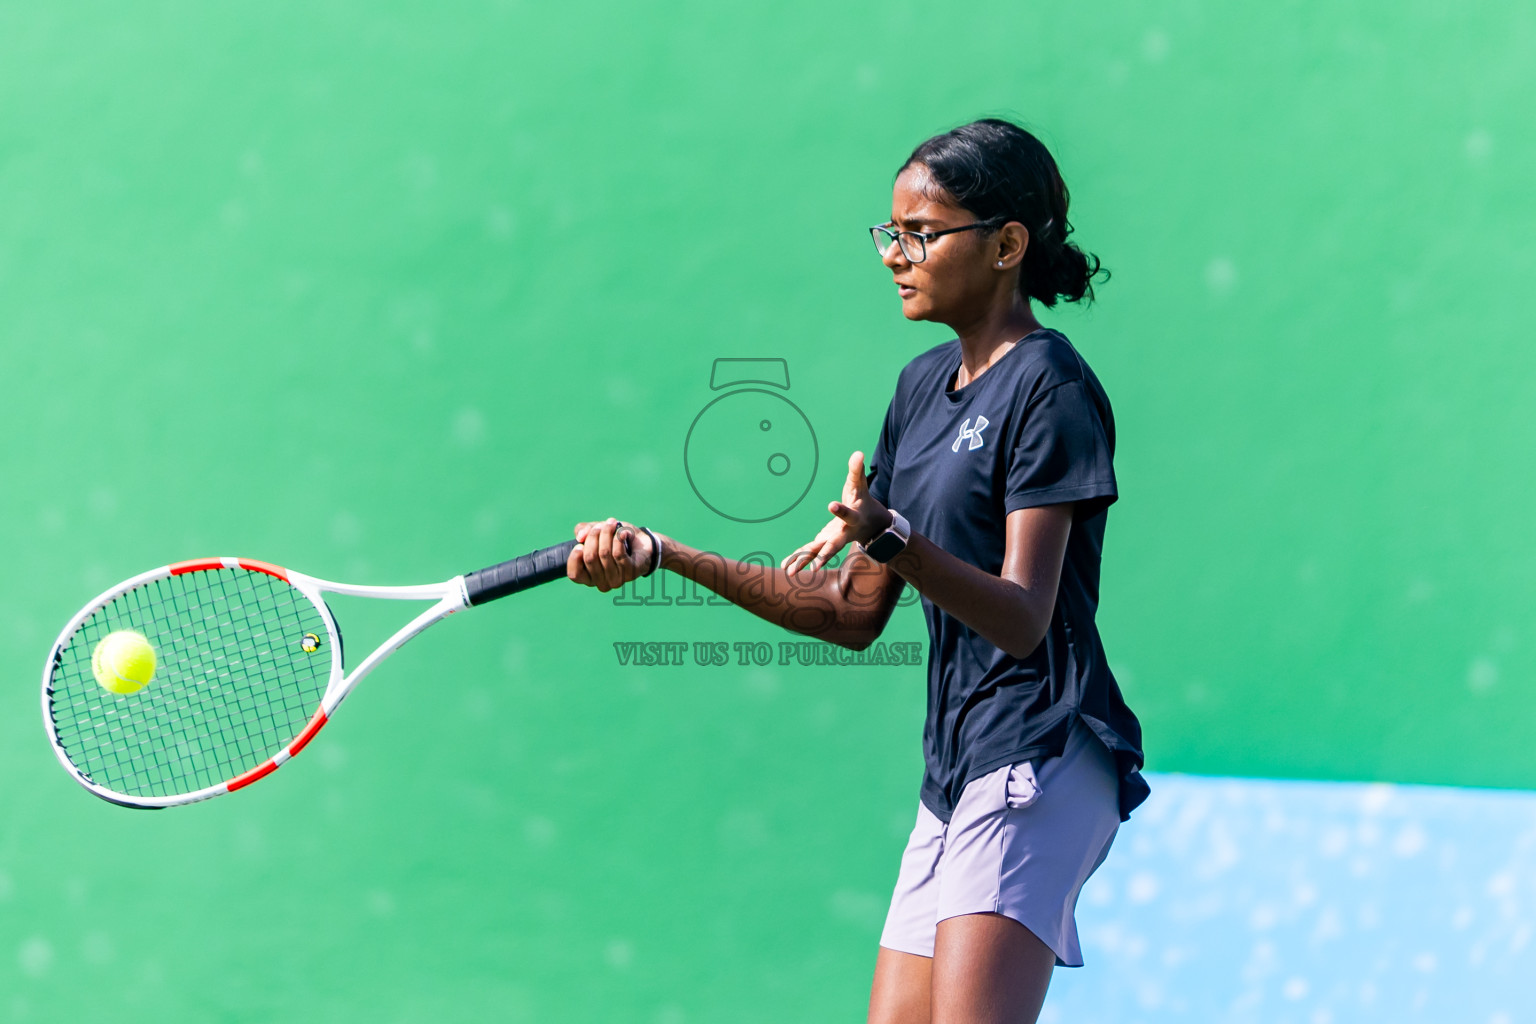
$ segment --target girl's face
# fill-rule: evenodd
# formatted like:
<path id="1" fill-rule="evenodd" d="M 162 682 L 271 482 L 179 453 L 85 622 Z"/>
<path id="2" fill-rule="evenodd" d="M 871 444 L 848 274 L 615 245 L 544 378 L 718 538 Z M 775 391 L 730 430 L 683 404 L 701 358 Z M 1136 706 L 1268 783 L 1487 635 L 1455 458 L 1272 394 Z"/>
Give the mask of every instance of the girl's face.
<path id="1" fill-rule="evenodd" d="M 1000 287 L 1013 290 L 1027 237 L 1022 225 L 1013 221 L 1001 227 L 960 232 L 926 242 L 926 260 L 913 264 L 895 243 L 883 255 L 883 263 L 892 270 L 905 318 L 955 325 L 982 318 L 998 299 Z M 975 223 L 979 218 L 949 200 L 933 180 L 924 164 L 913 164 L 899 173 L 893 188 L 891 230 L 938 231 Z"/>

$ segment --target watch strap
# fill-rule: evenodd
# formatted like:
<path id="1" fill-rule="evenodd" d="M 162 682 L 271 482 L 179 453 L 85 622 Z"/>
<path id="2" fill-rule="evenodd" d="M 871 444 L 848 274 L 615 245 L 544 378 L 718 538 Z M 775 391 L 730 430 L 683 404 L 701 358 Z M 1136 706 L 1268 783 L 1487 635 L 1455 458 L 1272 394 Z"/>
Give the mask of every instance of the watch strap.
<path id="1" fill-rule="evenodd" d="M 892 523 L 881 533 L 864 546 L 865 551 L 876 561 L 883 564 L 888 562 L 904 549 L 910 537 L 910 525 L 904 517 L 894 509 L 890 509 Z"/>

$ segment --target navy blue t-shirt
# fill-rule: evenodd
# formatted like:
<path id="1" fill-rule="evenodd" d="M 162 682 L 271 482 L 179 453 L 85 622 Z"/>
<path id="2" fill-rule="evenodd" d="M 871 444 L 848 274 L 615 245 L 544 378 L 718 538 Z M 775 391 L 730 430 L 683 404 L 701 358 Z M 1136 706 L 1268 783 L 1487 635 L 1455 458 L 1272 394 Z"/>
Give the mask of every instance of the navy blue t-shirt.
<path id="1" fill-rule="evenodd" d="M 948 821 L 966 783 L 1008 763 L 1062 754 L 1073 720 L 1079 716 L 1114 754 L 1120 774 L 1120 810 L 1122 821 L 1150 792 L 1139 771 L 1143 764 L 1140 724 L 1125 703 L 1107 663 L 1095 622 L 1107 508 L 1118 497 L 1113 469 L 1114 423 L 1109 401 L 1096 377 L 1062 333 L 1044 328 L 1026 336 L 963 389 L 953 387 L 961 361 L 960 341 L 954 339 L 917 356 L 902 371 L 871 461 L 870 493 L 881 503 L 902 513 L 914 531 L 960 559 L 994 575 L 1001 573 L 1005 548 L 1005 516 L 1015 509 L 1076 502 L 1055 607 L 1045 638 L 1030 656 L 1012 657 L 924 597 L 922 603 L 930 637 L 927 714 L 923 736 L 926 769 L 920 799 L 941 821 Z"/>

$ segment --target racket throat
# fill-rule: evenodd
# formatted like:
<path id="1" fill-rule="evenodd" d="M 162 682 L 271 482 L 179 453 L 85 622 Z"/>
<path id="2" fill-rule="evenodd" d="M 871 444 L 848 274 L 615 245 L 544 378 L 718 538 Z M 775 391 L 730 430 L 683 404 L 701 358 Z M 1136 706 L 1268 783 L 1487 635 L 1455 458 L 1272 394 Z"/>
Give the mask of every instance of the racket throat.
<path id="1" fill-rule="evenodd" d="M 438 621 L 464 609 L 468 606 L 461 576 L 457 577 L 446 589 L 437 602 L 400 628 L 376 648 L 358 665 L 344 676 L 326 695 L 322 704 L 323 711 L 328 717 L 353 689 L 384 660 L 413 638 Z"/>

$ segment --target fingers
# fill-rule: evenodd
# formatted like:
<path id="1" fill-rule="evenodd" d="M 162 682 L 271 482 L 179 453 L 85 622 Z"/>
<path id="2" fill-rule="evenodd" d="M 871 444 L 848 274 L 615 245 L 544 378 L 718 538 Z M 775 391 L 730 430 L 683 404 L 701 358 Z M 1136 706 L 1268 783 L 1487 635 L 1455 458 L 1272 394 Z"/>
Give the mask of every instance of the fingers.
<path id="1" fill-rule="evenodd" d="M 583 547 L 588 569 L 593 575 L 599 590 L 604 593 L 623 582 L 615 579 L 619 576 L 619 570 L 612 551 L 618 520 L 611 518 L 598 524 L 588 532 Z"/>
<path id="2" fill-rule="evenodd" d="M 856 450 L 849 458 L 849 476 L 843 490 L 843 502 L 832 501 L 827 508 L 844 524 L 848 533 L 848 540 L 865 537 L 880 531 L 888 520 L 887 508 L 870 493 L 864 469 L 864 454 Z"/>
<path id="3" fill-rule="evenodd" d="M 576 524 L 574 531 L 574 535 L 577 540 L 584 541 L 586 533 L 592 528 L 601 525 L 600 521 L 584 522 Z M 629 524 L 620 524 L 624 526 Z"/>
<path id="4" fill-rule="evenodd" d="M 591 586 L 595 585 L 587 571 L 583 554 L 583 549 L 580 544 L 572 549 L 567 561 L 567 575 L 570 580 L 579 584 Z"/>
<path id="5" fill-rule="evenodd" d="M 636 529 L 629 524 L 619 523 L 615 531 L 613 543 L 610 553 L 618 572 L 618 586 L 638 574 L 631 556 L 635 545 Z"/>
<path id="6" fill-rule="evenodd" d="M 867 495 L 867 479 L 864 467 L 864 452 L 855 450 L 849 458 L 849 471 L 848 486 L 856 497 Z"/>
<path id="7" fill-rule="evenodd" d="M 620 587 L 640 575 L 640 568 L 634 556 L 636 528 L 611 517 L 603 521 L 577 523 L 573 531 L 578 544 L 573 548 L 567 563 L 567 575 L 572 581 L 595 587 L 604 593 Z"/>
<path id="8" fill-rule="evenodd" d="M 843 502 L 830 502 L 827 509 L 835 518 L 820 532 L 815 540 L 798 548 L 781 562 L 781 567 L 794 574 L 804 568 L 816 570 L 821 568 L 856 536 L 862 517 L 859 509 L 873 500 L 869 495 L 864 468 L 864 452 L 855 450 L 848 459 L 848 477 L 843 490 Z"/>
<path id="9" fill-rule="evenodd" d="M 833 520 L 815 539 L 797 549 L 781 562 L 781 566 L 792 575 L 803 570 L 817 571 L 821 569 L 849 543 L 850 538 L 841 521 Z"/>
<path id="10" fill-rule="evenodd" d="M 780 568 L 788 568 L 792 561 L 805 550 L 808 545 L 804 545 L 796 549 L 780 561 Z"/>
<path id="11" fill-rule="evenodd" d="M 829 542 L 825 544 L 813 543 L 798 551 L 787 560 L 785 566 L 791 575 L 803 570 L 819 572 L 842 547 Z"/>
<path id="12" fill-rule="evenodd" d="M 811 570 L 819 570 L 824 567 L 827 563 L 836 553 L 838 549 L 829 544 L 822 548 L 810 565 Z"/>
<path id="13" fill-rule="evenodd" d="M 820 546 L 819 542 L 812 541 L 795 550 L 781 562 L 781 568 L 785 569 L 791 574 L 798 572 L 803 565 L 811 559 Z"/>

